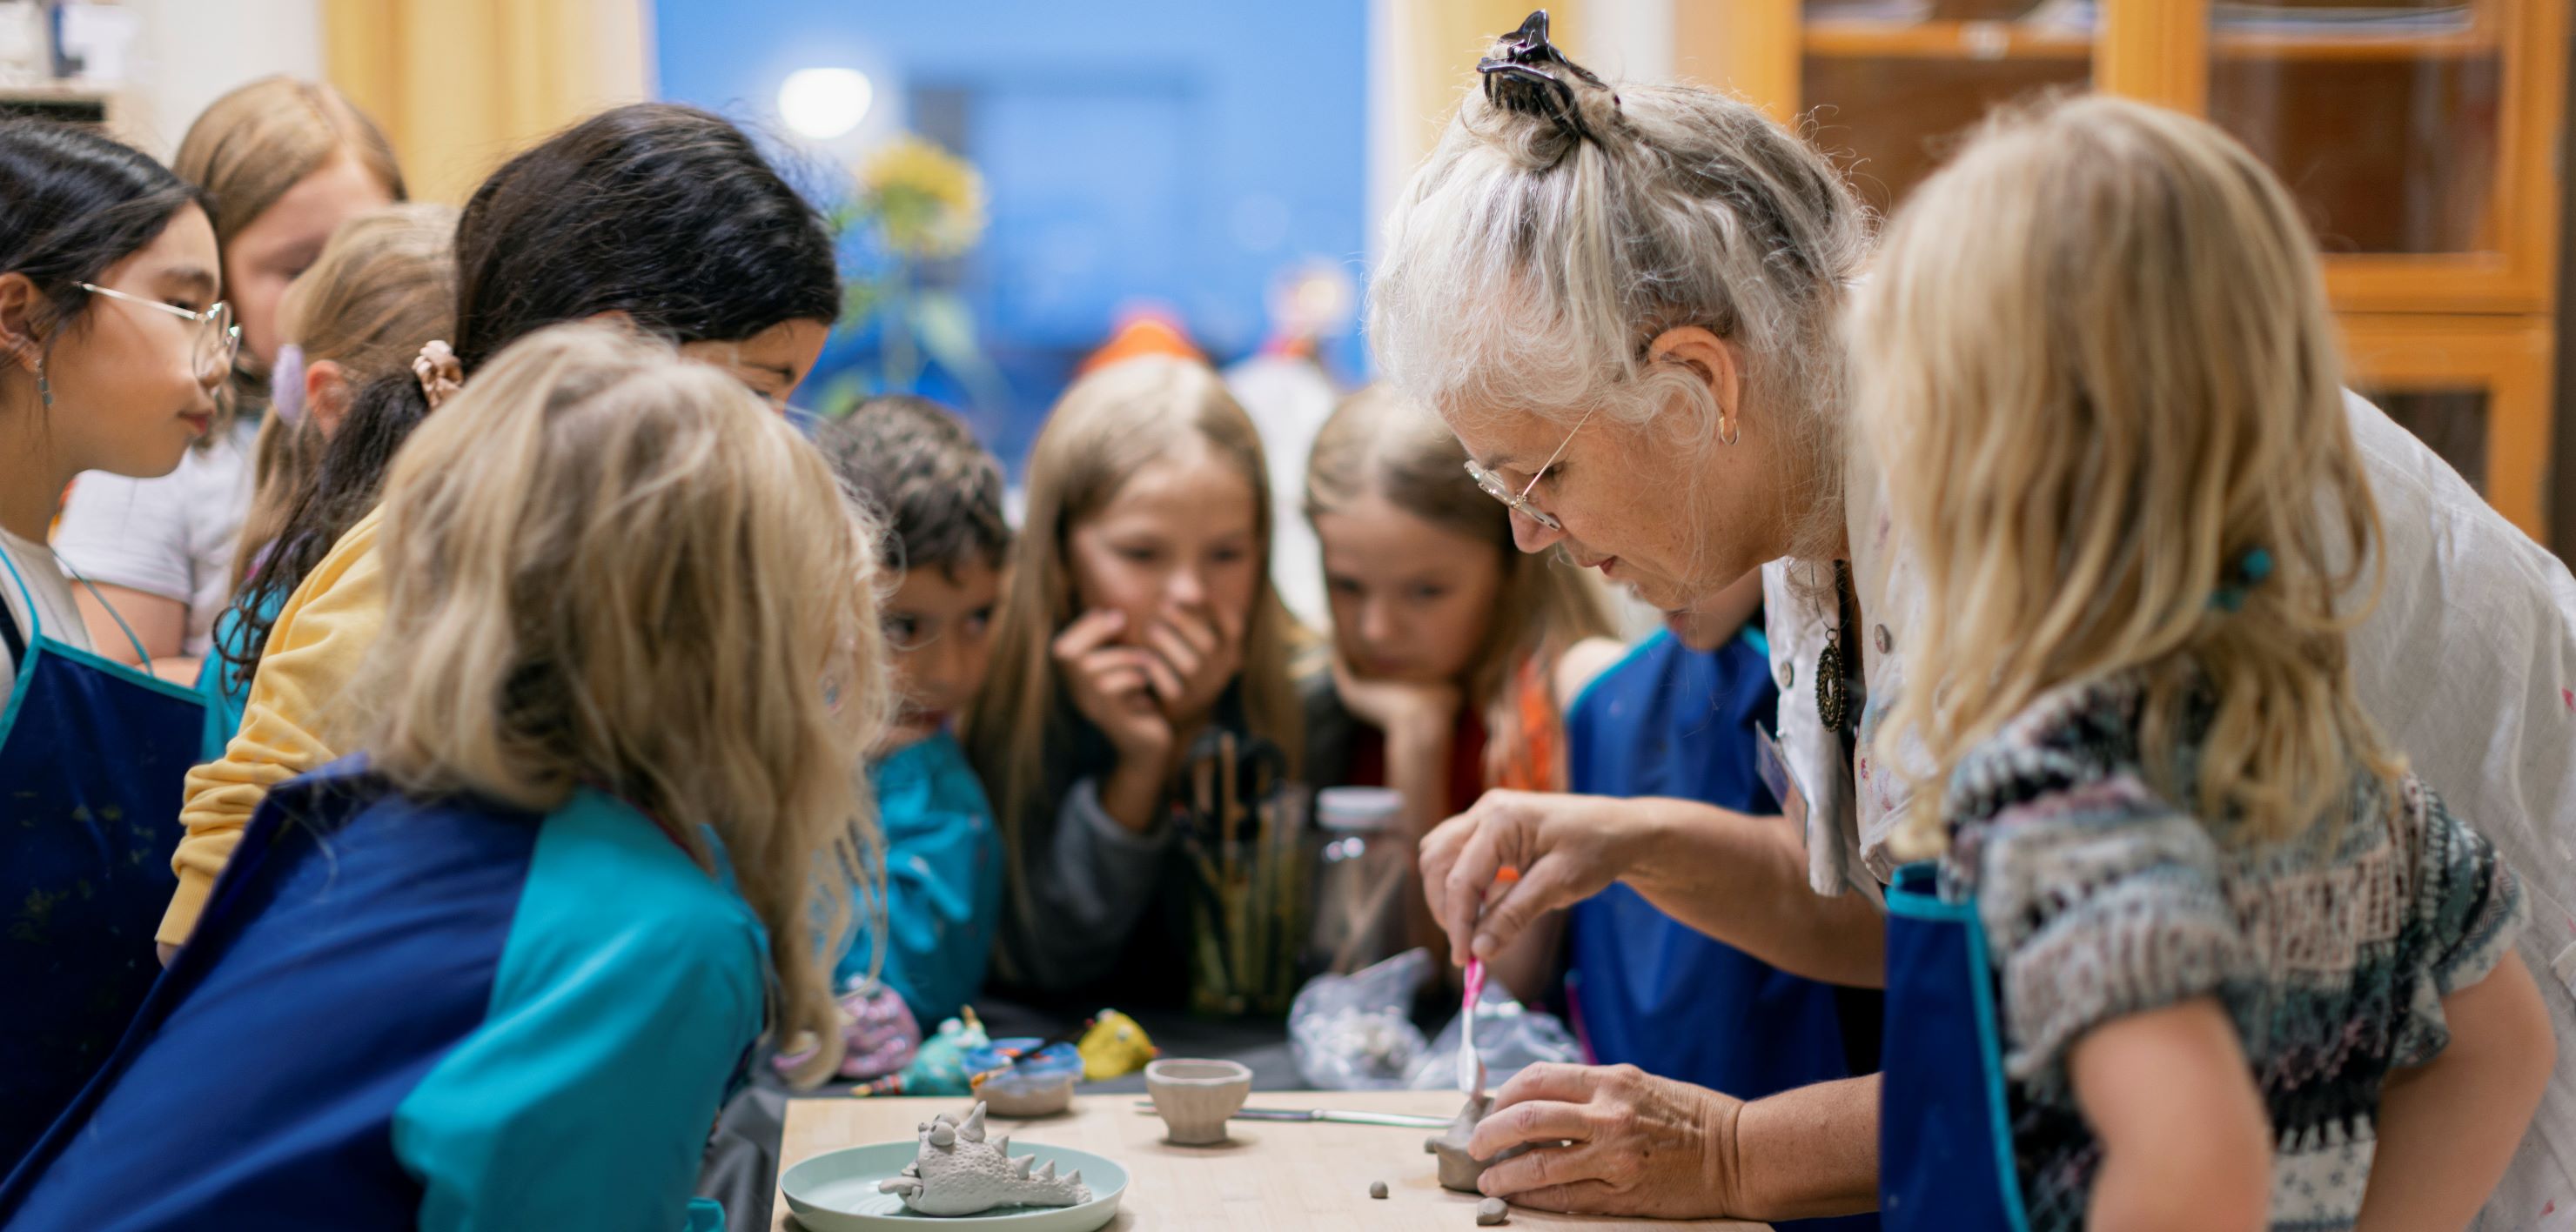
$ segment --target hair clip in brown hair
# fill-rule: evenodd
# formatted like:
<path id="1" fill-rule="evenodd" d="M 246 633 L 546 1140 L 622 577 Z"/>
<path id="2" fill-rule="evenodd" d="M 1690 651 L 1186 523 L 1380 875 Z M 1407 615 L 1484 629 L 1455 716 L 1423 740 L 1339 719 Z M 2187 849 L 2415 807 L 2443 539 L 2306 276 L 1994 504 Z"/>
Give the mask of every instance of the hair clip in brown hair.
<path id="1" fill-rule="evenodd" d="M 1544 117 L 1577 137 L 1598 139 L 1582 118 L 1571 78 L 1587 86 L 1607 91 L 1608 87 L 1600 77 L 1571 61 L 1548 40 L 1549 16 L 1543 9 L 1532 11 L 1518 29 L 1498 40 L 1491 53 L 1477 63 L 1487 100 L 1500 108 Z"/>

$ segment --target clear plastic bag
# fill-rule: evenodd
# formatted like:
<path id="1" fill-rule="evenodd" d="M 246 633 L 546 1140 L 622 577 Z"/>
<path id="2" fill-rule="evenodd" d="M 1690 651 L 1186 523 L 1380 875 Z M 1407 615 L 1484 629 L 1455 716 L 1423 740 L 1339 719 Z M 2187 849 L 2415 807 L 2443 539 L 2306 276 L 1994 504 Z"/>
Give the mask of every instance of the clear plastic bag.
<path id="1" fill-rule="evenodd" d="M 1295 997 L 1288 1018 L 1291 1054 L 1301 1076 L 1313 1089 L 1403 1089 L 1426 1044 L 1421 1031 L 1412 1024 L 1409 1013 L 1416 990 L 1430 972 L 1430 952 L 1417 947 L 1348 975 L 1321 974 L 1308 982 Z"/>
<path id="2" fill-rule="evenodd" d="M 1456 1017 L 1428 1043 L 1409 1018 L 1416 991 L 1432 971 L 1432 956 L 1418 947 L 1347 976 L 1321 975 L 1298 993 L 1289 1015 L 1291 1053 L 1302 1078 L 1316 1089 L 1444 1089 L 1456 1086 L 1460 1026 Z M 1534 1062 L 1580 1062 L 1581 1048 L 1558 1018 L 1523 1006 L 1495 981 L 1488 982 L 1479 1001 L 1475 1036 L 1490 1090 Z"/>
<path id="3" fill-rule="evenodd" d="M 1578 1063 L 1583 1059 L 1580 1047 L 1562 1022 L 1551 1014 L 1527 1008 L 1504 990 L 1500 980 L 1488 979 L 1479 998 L 1475 1026 L 1478 1055 L 1484 1066 L 1486 1089 L 1495 1090 L 1528 1065 L 1545 1062 Z M 1406 1085 L 1415 1090 L 1456 1089 L 1458 1082 L 1457 1056 L 1462 1015 L 1454 1016 L 1413 1065 Z"/>

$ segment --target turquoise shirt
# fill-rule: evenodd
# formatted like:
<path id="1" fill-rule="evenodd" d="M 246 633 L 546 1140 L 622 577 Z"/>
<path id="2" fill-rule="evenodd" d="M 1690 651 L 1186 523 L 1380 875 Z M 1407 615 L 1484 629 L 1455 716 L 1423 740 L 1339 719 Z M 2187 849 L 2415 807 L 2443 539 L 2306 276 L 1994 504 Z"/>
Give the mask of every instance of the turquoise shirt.
<path id="1" fill-rule="evenodd" d="M 942 730 L 879 759 L 869 768 L 887 848 L 888 935 L 882 979 L 902 997 L 919 1022 L 930 1025 L 953 1016 L 979 995 L 1001 905 L 1004 854 L 985 792 L 954 737 Z M 836 982 L 845 989 L 867 976 L 873 949 L 863 934 L 855 935 L 836 968 Z"/>
<path id="2" fill-rule="evenodd" d="M 238 609 L 229 606 L 217 615 L 212 630 L 213 645 L 202 661 L 195 689 L 208 703 L 207 724 L 202 761 L 220 760 L 232 735 L 238 730 L 247 702 L 252 673 L 245 671 L 237 678 L 233 664 L 225 658 L 225 650 L 241 645 L 246 638 Z M 272 595 L 266 606 L 270 617 L 285 604 L 285 594 Z"/>

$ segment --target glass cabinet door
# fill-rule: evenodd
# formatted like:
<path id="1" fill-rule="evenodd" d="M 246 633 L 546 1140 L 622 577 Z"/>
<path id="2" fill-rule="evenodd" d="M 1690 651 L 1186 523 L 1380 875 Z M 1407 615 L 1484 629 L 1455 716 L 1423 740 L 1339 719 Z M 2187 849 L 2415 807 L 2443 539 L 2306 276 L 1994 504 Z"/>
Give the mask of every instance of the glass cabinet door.
<path id="1" fill-rule="evenodd" d="M 1800 40 L 1801 111 L 1812 115 L 1812 138 L 1844 164 L 1865 200 L 1883 211 L 1899 201 L 1946 157 L 1960 137 L 1995 105 L 2049 90 L 2079 90 L 2091 87 L 2097 38 L 2092 5 L 2061 0 L 1804 0 Z"/>
<path id="2" fill-rule="evenodd" d="M 2501 513 L 2534 538 L 2547 543 L 2547 484 L 2552 451 L 2554 331 L 2546 318 L 2371 315 L 2343 319 L 2349 384 L 2431 447 Z"/>
<path id="3" fill-rule="evenodd" d="M 2564 67 L 2534 63 L 2529 44 L 2558 29 L 2550 54 L 2563 55 L 2563 5 L 2526 0 L 2211 0 L 2207 17 L 2207 114 L 2267 162 L 2298 197 L 2327 257 L 2337 308 L 2348 311 L 2535 311 L 2547 308 L 2553 191 L 2535 175 L 2555 162 L 2542 127 L 2519 101 L 2542 93 L 2536 79 Z"/>

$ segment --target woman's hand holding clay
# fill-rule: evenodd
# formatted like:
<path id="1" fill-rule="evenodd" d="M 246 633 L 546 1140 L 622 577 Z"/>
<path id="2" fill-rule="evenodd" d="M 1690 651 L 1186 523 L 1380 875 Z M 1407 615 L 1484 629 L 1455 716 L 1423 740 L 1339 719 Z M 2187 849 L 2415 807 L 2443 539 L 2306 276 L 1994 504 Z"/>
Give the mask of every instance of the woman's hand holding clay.
<path id="1" fill-rule="evenodd" d="M 1740 1101 L 1707 1089 L 1649 1075 L 1633 1066 L 1592 1067 L 1538 1063 L 1523 1070 L 1496 1093 L 1493 1108 L 1475 1130 L 1468 1149 L 1477 1159 L 1490 1159 L 1508 1148 L 1529 1144 L 1534 1149 L 1487 1166 L 1478 1184 L 1483 1192 L 1538 1210 L 1663 1218 L 1717 1217 L 1740 1211 L 1744 1205 L 1732 1164 Z"/>
<path id="2" fill-rule="evenodd" d="M 1156 699 L 1159 690 L 1180 688 L 1170 668 L 1149 649 L 1112 643 L 1128 622 L 1124 612 L 1103 608 L 1086 612 L 1057 635 L 1051 647 L 1076 710 L 1101 730 L 1124 764 L 1152 767 L 1157 780 L 1173 745 L 1173 725 Z"/>
<path id="3" fill-rule="evenodd" d="M 1462 965 L 1471 957 L 1493 958 L 1536 919 L 1594 895 L 1639 865 L 1650 853 L 1657 830 L 1653 811 L 1630 801 L 1580 795 L 1494 790 L 1486 792 L 1469 810 L 1440 824 L 1420 843 L 1420 865 L 1432 912 L 1450 938 L 1453 962 Z M 1506 865 L 1521 870 L 1518 882 L 1494 890 L 1496 875 Z"/>

